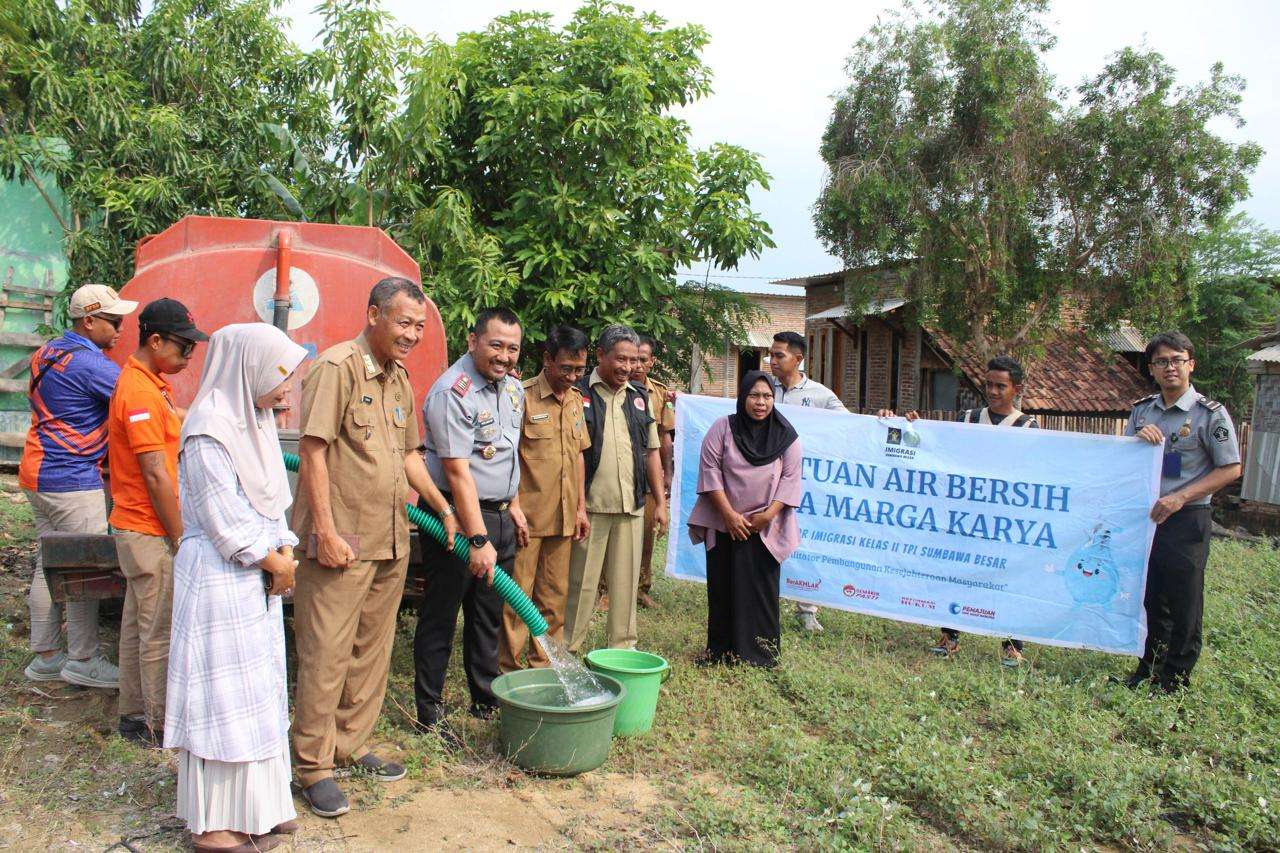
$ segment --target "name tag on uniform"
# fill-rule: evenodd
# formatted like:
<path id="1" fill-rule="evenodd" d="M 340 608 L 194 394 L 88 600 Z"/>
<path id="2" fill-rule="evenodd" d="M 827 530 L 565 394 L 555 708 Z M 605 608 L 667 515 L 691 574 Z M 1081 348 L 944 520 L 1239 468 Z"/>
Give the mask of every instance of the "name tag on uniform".
<path id="1" fill-rule="evenodd" d="M 530 416 L 530 422 L 539 422 L 544 421 L 549 419 L 550 415 L 544 412 L 544 413 L 535 414 Z"/>
<path id="2" fill-rule="evenodd" d="M 1175 451 L 1173 452 L 1168 452 L 1163 455 L 1162 472 L 1162 477 L 1180 477 L 1182 474 L 1182 455 Z"/>
<path id="3" fill-rule="evenodd" d="M 361 397 L 362 403 L 366 405 L 371 405 L 373 402 L 373 397 L 366 395 Z"/>

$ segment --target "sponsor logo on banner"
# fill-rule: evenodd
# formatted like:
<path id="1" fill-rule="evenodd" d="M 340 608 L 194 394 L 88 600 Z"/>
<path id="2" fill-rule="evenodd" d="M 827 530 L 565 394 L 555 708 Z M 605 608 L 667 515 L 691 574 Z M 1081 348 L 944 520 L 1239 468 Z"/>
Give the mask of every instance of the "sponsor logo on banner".
<path id="1" fill-rule="evenodd" d="M 951 614 L 956 615 L 987 619 L 996 619 L 996 612 L 992 609 L 963 605 L 957 603 L 953 603 L 948 607 Z"/>
<path id="2" fill-rule="evenodd" d="M 899 601 L 901 605 L 931 610 L 936 610 L 936 603 L 931 600 L 917 598 L 906 596 L 902 596 Z"/>
<path id="3" fill-rule="evenodd" d="M 847 597 L 873 601 L 880 599 L 880 594 L 878 591 L 856 587 L 854 584 L 846 584 L 843 588 L 843 594 Z"/>
<path id="4" fill-rule="evenodd" d="M 911 430 L 905 430 L 899 427 L 889 426 L 887 430 L 884 455 L 891 458 L 907 460 L 915 459 L 917 453 L 915 449 L 920 443 L 919 435 Z"/>
<path id="5" fill-rule="evenodd" d="M 810 580 L 788 577 L 786 580 L 786 586 L 804 590 L 815 591 L 819 589 L 821 585 L 821 580 Z"/>

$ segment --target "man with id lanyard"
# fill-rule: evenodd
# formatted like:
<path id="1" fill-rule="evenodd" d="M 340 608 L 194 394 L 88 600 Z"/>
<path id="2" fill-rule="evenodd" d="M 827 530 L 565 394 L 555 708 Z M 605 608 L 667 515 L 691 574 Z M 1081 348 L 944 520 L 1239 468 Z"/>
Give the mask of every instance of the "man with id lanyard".
<path id="1" fill-rule="evenodd" d="M 1157 334 L 1146 347 L 1146 355 L 1160 392 L 1135 403 L 1124 433 L 1163 447 L 1161 495 L 1150 514 L 1157 526 L 1149 561 L 1144 602 L 1148 623 L 1146 646 L 1137 668 L 1123 683 L 1132 690 L 1156 678 L 1163 692 L 1172 693 L 1186 687 L 1201 650 L 1204 574 L 1208 556 L 1211 525 L 1210 502 L 1212 494 L 1241 476 L 1239 445 L 1232 421 L 1224 406 L 1199 394 L 1189 380 L 1195 367 L 1192 341 L 1178 331 Z"/>

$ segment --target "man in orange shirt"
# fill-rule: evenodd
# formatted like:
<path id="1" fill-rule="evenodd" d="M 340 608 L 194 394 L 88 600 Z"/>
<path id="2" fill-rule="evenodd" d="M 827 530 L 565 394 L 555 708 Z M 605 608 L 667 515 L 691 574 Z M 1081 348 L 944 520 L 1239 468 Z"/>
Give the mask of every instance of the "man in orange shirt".
<path id="1" fill-rule="evenodd" d="M 119 648 L 119 695 L 120 735 L 136 741 L 162 743 L 170 623 L 172 606 L 172 563 L 183 530 L 177 495 L 177 460 L 183 411 L 173 402 L 171 386 L 161 377 L 184 370 L 197 343 L 209 337 L 197 329 L 185 305 L 164 297 L 147 305 L 139 315 L 140 345 L 124 366 L 110 403 L 108 417 L 108 462 L 114 507 L 109 520 L 116 533 L 119 562 L 127 581 Z"/>

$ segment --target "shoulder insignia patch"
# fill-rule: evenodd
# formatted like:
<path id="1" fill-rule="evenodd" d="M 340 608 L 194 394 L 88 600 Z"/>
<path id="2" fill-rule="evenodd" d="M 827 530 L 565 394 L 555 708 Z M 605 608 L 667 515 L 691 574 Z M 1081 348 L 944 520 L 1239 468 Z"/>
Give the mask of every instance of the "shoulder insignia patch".
<path id="1" fill-rule="evenodd" d="M 471 386 L 471 380 L 466 374 L 460 374 L 452 385 L 450 390 L 459 397 L 465 397 Z"/>
<path id="2" fill-rule="evenodd" d="M 1197 402 L 1209 410 L 1215 412 L 1219 411 L 1223 409 L 1223 405 L 1219 402 L 1210 399 L 1202 395 L 1198 398 Z"/>
<path id="3" fill-rule="evenodd" d="M 1152 401 L 1156 399 L 1159 395 L 1159 393 L 1154 393 L 1135 401 L 1130 406 L 1135 407 L 1144 403 Z"/>
<path id="4" fill-rule="evenodd" d="M 1214 439 L 1220 443 L 1225 443 L 1231 434 L 1224 424 L 1219 424 L 1213 431 L 1212 436 L 1213 434 Z"/>
<path id="5" fill-rule="evenodd" d="M 333 346 L 324 351 L 318 356 L 317 361 L 323 363 L 338 364 L 342 362 L 352 355 L 356 350 L 356 344 L 352 341 L 347 341 Z"/>

